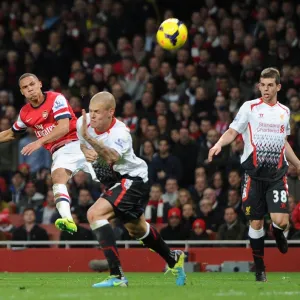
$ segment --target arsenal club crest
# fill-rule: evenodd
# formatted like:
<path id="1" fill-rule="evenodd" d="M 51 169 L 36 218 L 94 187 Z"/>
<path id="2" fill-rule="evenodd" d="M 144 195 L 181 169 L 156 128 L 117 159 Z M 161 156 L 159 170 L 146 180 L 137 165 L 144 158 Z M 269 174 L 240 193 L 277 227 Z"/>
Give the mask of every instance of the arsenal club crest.
<path id="1" fill-rule="evenodd" d="M 44 119 L 47 119 L 48 115 L 48 112 L 47 111 L 43 111 L 42 116 Z"/>

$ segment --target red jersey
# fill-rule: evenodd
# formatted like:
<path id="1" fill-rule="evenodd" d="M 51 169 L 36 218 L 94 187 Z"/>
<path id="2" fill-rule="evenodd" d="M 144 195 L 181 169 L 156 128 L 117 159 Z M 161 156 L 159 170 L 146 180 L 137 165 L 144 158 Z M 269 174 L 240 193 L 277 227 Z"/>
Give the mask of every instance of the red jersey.
<path id="1" fill-rule="evenodd" d="M 70 119 L 69 132 L 64 136 L 55 141 L 45 144 L 44 147 L 52 153 L 58 148 L 69 142 L 78 140 L 76 129 L 76 125 L 77 119 L 73 111 L 65 97 L 59 93 L 49 91 L 45 93 L 45 99 L 38 107 L 34 107 L 29 103 L 22 107 L 19 115 L 17 121 L 13 125 L 12 130 L 15 132 L 24 132 L 28 127 L 33 129 L 38 139 L 48 135 L 57 125 L 57 121 L 61 119 L 68 118 Z"/>

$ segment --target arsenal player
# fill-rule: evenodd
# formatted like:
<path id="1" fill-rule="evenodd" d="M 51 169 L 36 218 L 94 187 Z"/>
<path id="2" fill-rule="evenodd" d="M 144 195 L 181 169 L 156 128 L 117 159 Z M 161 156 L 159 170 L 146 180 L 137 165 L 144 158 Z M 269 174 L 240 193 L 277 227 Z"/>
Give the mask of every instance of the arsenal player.
<path id="1" fill-rule="evenodd" d="M 5 142 L 13 140 L 21 133 L 24 133 L 28 127 L 33 129 L 38 139 L 24 147 L 20 152 L 24 155 L 30 155 L 41 147 L 46 148 L 52 155 L 52 161 L 51 173 L 53 184 L 53 190 L 57 208 L 61 216 L 55 223 L 56 227 L 60 229 L 72 233 L 77 231 L 77 227 L 72 218 L 70 208 L 70 197 L 66 185 L 71 176 L 79 170 L 82 170 L 91 173 L 92 177 L 95 178 L 94 172 L 91 164 L 86 161 L 85 157 L 81 151 L 76 131 L 76 123 L 77 119 L 67 100 L 62 94 L 50 91 L 46 92 L 42 92 L 42 84 L 35 74 L 25 73 L 19 79 L 19 85 L 21 93 L 26 99 L 28 103 L 22 107 L 17 120 L 11 128 L 0 133 L 0 142 Z M 96 159 L 97 154 L 93 149 L 90 149 L 88 155 Z"/>

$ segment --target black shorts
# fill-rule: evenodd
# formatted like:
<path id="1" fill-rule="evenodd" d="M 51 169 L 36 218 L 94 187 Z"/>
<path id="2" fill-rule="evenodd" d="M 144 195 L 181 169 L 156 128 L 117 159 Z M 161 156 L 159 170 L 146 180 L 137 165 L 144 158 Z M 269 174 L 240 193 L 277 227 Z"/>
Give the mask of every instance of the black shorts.
<path id="1" fill-rule="evenodd" d="M 130 178 L 124 178 L 119 182 L 118 182 L 106 191 L 101 197 L 107 200 L 112 206 L 114 210 L 116 217 L 120 219 L 122 222 L 126 223 L 137 219 L 144 213 L 146 205 L 148 204 L 149 198 L 150 187 L 147 181 L 145 184 L 142 179 L 138 177 L 132 177 Z"/>
<path id="2" fill-rule="evenodd" d="M 262 220 L 267 213 L 288 213 L 288 191 L 287 180 L 286 176 L 285 176 L 279 180 L 272 182 L 263 181 L 254 179 L 249 176 L 250 175 L 245 174 L 243 179 L 242 188 L 242 192 L 243 210 L 246 216 L 250 220 Z"/>

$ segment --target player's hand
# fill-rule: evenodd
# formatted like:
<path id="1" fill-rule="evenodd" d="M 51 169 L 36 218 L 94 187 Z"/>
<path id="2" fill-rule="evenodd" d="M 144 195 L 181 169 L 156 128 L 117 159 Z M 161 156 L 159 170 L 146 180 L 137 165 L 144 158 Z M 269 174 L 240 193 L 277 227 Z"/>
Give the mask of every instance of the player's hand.
<path id="1" fill-rule="evenodd" d="M 85 109 L 82 109 L 82 114 L 83 120 L 82 122 L 81 133 L 82 136 L 86 141 L 89 137 L 87 123 L 86 113 Z"/>
<path id="2" fill-rule="evenodd" d="M 96 151 L 92 149 L 87 149 L 89 150 L 85 150 L 84 153 L 85 157 L 88 162 L 94 162 L 96 159 L 97 161 L 98 155 Z"/>
<path id="3" fill-rule="evenodd" d="M 221 152 L 222 148 L 220 145 L 221 144 L 216 143 L 209 151 L 208 160 L 209 164 L 213 159 L 213 156 L 216 155 L 217 155 Z"/>
<path id="4" fill-rule="evenodd" d="M 24 147 L 23 148 L 21 151 L 21 154 L 27 156 L 25 155 L 30 155 L 35 151 L 42 147 L 42 143 L 38 140 L 36 141 L 31 143 Z"/>

